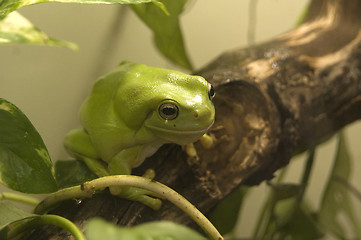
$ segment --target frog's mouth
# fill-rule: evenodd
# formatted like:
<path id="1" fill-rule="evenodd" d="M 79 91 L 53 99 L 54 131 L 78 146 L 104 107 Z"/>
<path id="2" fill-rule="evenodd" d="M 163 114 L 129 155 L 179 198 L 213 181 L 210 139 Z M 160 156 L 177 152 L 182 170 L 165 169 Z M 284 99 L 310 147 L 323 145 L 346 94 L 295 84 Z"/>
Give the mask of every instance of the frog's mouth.
<path id="1" fill-rule="evenodd" d="M 162 139 L 167 141 L 168 142 L 175 143 L 181 145 L 192 143 L 196 141 L 206 133 L 212 126 L 214 122 L 214 120 L 210 125 L 205 128 L 201 129 L 193 130 L 185 130 L 177 128 L 172 129 L 168 128 L 163 128 L 151 125 L 147 125 L 147 128 L 151 129 L 155 135 Z"/>

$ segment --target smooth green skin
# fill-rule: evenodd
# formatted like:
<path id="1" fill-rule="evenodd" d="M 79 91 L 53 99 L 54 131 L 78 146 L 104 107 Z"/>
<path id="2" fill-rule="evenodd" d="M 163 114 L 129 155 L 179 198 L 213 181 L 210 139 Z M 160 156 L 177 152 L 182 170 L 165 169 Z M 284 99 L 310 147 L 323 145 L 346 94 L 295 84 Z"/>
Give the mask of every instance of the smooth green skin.
<path id="1" fill-rule="evenodd" d="M 131 169 L 141 164 L 145 159 L 153 154 L 165 143 L 174 143 L 183 145 L 197 141 L 214 124 L 215 110 L 209 95 L 210 84 L 200 76 L 193 76 L 175 71 L 127 62 L 123 62 L 113 71 L 99 79 L 95 84 L 91 93 L 80 108 L 80 118 L 83 129 L 76 129 L 69 132 L 65 138 L 64 143 L 66 149 L 73 156 L 84 161 L 91 170 L 100 177 L 108 175 L 118 175 L 131 174 Z M 146 196 L 151 193 L 139 189 L 124 188 L 116 190 L 111 188 L 112 194 L 118 194 L 126 198 L 142 202 L 155 209 L 160 207 L 160 200 Z M 165 103 L 171 103 L 176 105 L 179 110 L 177 117 L 172 120 L 166 120 L 160 115 L 159 106 Z M 155 176 L 151 173 L 147 176 L 151 178 Z"/>

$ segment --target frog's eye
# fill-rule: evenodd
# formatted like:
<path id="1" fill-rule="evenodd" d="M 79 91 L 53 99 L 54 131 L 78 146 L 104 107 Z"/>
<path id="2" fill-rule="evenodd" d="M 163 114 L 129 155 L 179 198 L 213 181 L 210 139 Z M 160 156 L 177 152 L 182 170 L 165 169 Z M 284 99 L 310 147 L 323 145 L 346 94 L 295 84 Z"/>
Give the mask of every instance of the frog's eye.
<path id="1" fill-rule="evenodd" d="M 159 113 L 162 118 L 166 120 L 172 120 L 176 118 L 177 118 L 179 111 L 178 107 L 175 104 L 171 103 L 164 103 L 160 105 L 159 109 Z"/>
<path id="2" fill-rule="evenodd" d="M 210 84 L 208 84 L 208 95 L 210 100 L 212 100 L 215 95 L 215 91 L 213 86 Z"/>

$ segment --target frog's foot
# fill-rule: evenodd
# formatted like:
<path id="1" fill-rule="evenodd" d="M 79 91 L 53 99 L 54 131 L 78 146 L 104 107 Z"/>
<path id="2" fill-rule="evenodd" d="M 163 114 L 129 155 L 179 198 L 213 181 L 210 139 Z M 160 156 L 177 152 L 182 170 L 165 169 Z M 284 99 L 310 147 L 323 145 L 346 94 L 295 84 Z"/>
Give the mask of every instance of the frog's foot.
<path id="1" fill-rule="evenodd" d="M 194 161 L 198 161 L 199 159 L 196 148 L 195 147 L 193 143 L 189 143 L 191 144 L 187 144 L 183 146 L 183 150 L 185 151 L 189 158 L 190 159 L 192 159 Z"/>
<path id="2" fill-rule="evenodd" d="M 148 190 L 143 189 L 134 187 L 122 186 L 124 187 L 110 187 L 109 189 L 112 195 L 118 196 L 129 200 L 136 201 L 140 202 L 146 205 L 155 210 L 157 210 L 161 208 L 162 202 L 159 198 L 161 197 L 156 194 Z M 152 169 L 148 169 L 143 175 L 143 177 L 149 179 L 153 179 L 155 176 L 155 171 Z"/>
<path id="3" fill-rule="evenodd" d="M 148 179 L 152 179 L 150 180 L 154 179 L 155 175 L 155 171 L 152 169 L 147 169 L 143 175 L 141 176 Z"/>
<path id="4" fill-rule="evenodd" d="M 191 143 L 183 146 L 183 150 L 185 151 L 189 158 L 194 160 L 195 161 L 199 160 L 199 159 L 196 148 L 195 147 L 193 143 Z M 204 134 L 199 140 L 203 148 L 208 149 L 210 149 L 213 145 L 214 141 L 212 137 L 206 134 Z"/>
<path id="5" fill-rule="evenodd" d="M 208 149 L 209 149 L 213 146 L 214 142 L 214 138 L 213 138 L 214 136 L 213 135 L 211 136 L 207 134 L 205 134 L 200 138 L 200 142 L 203 147 L 203 148 Z"/>

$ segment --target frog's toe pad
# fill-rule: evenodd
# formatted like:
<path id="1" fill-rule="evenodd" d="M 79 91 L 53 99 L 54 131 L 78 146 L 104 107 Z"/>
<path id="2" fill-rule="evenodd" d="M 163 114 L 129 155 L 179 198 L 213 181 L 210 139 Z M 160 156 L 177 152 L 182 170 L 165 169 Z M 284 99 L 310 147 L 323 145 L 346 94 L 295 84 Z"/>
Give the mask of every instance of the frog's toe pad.
<path id="1" fill-rule="evenodd" d="M 156 175 L 154 169 L 147 169 L 143 175 L 141 176 L 148 179 L 154 179 L 155 175 Z"/>
<path id="2" fill-rule="evenodd" d="M 114 196 L 116 196 L 120 195 L 122 191 L 122 187 L 114 186 L 113 187 L 109 187 L 109 189 L 110 193 Z"/>
<path id="3" fill-rule="evenodd" d="M 207 134 L 205 134 L 200 138 L 200 142 L 203 148 L 208 149 L 212 148 L 214 144 L 214 140 L 213 137 Z"/>

